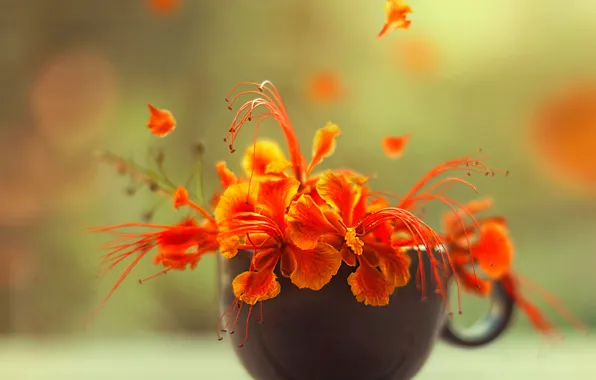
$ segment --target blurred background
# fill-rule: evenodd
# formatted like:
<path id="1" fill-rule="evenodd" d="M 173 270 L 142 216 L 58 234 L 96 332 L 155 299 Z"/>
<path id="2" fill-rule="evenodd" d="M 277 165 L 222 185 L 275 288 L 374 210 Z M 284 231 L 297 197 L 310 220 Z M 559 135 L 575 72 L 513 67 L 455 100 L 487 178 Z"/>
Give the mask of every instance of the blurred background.
<path id="1" fill-rule="evenodd" d="M 86 233 L 86 227 L 150 220 L 171 224 L 182 217 L 155 194 L 93 158 L 98 149 L 113 152 L 142 165 L 151 165 L 156 151 L 163 152 L 165 172 L 176 183 L 184 183 L 196 168 L 196 144 L 203 143 L 202 191 L 207 200 L 219 186 L 213 165 L 221 159 L 238 172 L 242 150 L 253 140 L 248 129 L 237 141 L 239 153 L 232 155 L 222 140 L 233 117 L 223 99 L 236 82 L 272 80 L 281 93 L 306 156 L 315 131 L 331 120 L 343 129 L 334 155 L 325 160 L 324 167 L 344 167 L 375 176 L 374 189 L 403 193 L 436 164 L 482 148 L 490 166 L 510 171 L 509 177 L 472 177 L 479 194 L 463 189 L 453 191 L 453 197 L 462 201 L 484 196 L 495 197 L 494 213 L 507 216 L 516 248 L 515 269 L 558 296 L 587 324 L 596 327 L 596 254 L 596 62 L 596 1 L 580 0 L 564 4 L 553 0 L 452 0 L 448 2 L 412 0 L 412 27 L 375 40 L 385 20 L 382 1 L 271 0 L 223 2 L 191 0 L 3 0 L 0 4 L 0 274 L 0 375 L 1 379 L 94 378 L 108 374 L 105 366 L 116 360 L 130 379 L 158 377 L 175 367 L 178 374 L 214 374 L 236 371 L 234 378 L 246 378 L 227 344 L 210 349 L 217 341 L 213 328 L 220 314 L 217 309 L 215 257 L 205 257 L 195 271 L 177 272 L 139 285 L 137 281 L 156 272 L 149 262 L 141 263 L 119 289 L 89 328 L 85 322 L 116 280 L 120 272 L 97 278 L 100 247 L 109 237 Z M 420 378 L 431 378 L 433 373 L 493 377 L 505 347 L 520 347 L 510 376 L 529 378 L 548 368 L 541 378 L 578 371 L 578 379 L 596 375 L 594 369 L 575 365 L 578 358 L 596 350 L 596 341 L 569 330 L 567 323 L 545 309 L 568 338 L 545 363 L 544 345 L 522 314 L 506 339 L 482 354 L 487 366 L 469 365 L 469 354 L 441 348 Z M 148 104 L 172 111 L 179 127 L 166 139 L 159 139 L 147 132 Z M 382 137 L 413 134 L 402 159 L 389 162 L 380 147 Z M 465 297 L 463 322 L 482 314 L 485 303 Z M 426 210 L 429 223 L 437 228 L 444 208 L 439 204 Z M 163 366 L 151 372 L 143 362 L 150 354 L 159 356 Z M 273 122 L 260 129 L 260 136 L 282 138 Z"/>

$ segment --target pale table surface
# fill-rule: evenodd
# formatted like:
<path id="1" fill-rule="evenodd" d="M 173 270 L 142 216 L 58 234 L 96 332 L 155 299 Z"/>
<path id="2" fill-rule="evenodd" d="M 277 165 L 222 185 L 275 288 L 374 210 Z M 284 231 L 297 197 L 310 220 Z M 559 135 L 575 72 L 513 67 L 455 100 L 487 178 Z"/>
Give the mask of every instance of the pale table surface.
<path id="1" fill-rule="evenodd" d="M 229 342 L 219 342 L 211 336 L 196 338 L 147 338 L 125 341 L 88 341 L 36 342 L 20 340 L 0 341 L 0 380 L 103 380 L 230 379 L 239 380 L 250 379 L 236 360 Z M 564 342 L 552 345 L 534 336 L 513 336 L 509 335 L 488 348 L 473 350 L 460 350 L 439 344 L 423 370 L 416 379 L 440 379 L 444 380 L 519 379 L 530 380 L 535 379 L 596 380 L 596 339 L 591 337 L 568 337 Z"/>

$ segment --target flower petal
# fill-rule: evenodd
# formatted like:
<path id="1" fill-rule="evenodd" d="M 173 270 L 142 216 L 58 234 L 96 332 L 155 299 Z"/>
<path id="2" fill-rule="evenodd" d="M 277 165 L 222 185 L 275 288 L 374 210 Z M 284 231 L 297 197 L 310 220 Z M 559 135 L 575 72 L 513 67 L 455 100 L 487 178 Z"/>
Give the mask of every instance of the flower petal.
<path id="1" fill-rule="evenodd" d="M 238 251 L 238 247 L 240 243 L 240 237 L 237 235 L 232 235 L 223 233 L 218 236 L 217 240 L 220 245 L 219 249 L 221 254 L 226 258 L 232 258 L 237 255 Z"/>
<path id="2" fill-rule="evenodd" d="M 462 232 L 461 220 L 471 213 L 473 215 L 492 208 L 493 204 L 493 200 L 489 197 L 484 197 L 486 198 L 479 199 L 469 202 L 464 205 L 455 213 L 453 212 L 449 212 L 444 215 L 442 219 L 443 229 L 455 238 L 455 235 L 460 235 Z"/>
<path id="3" fill-rule="evenodd" d="M 357 186 L 346 179 L 345 176 L 336 174 L 331 171 L 326 171 L 319 179 L 316 185 L 316 189 L 320 197 L 325 200 L 327 204 L 339 211 L 343 219 L 344 223 L 349 227 L 352 223 L 352 219 L 354 210 L 361 196 L 362 191 L 360 186 Z"/>
<path id="4" fill-rule="evenodd" d="M 354 267 L 356 264 L 356 257 L 352 250 L 348 247 L 343 247 L 340 252 L 343 261 L 348 265 Z"/>
<path id="5" fill-rule="evenodd" d="M 288 248 L 291 252 L 296 264 L 295 269 L 290 276 L 291 282 L 300 288 L 306 288 L 314 290 L 319 290 L 330 281 L 333 276 L 338 272 L 342 261 L 340 253 L 333 246 L 320 242 L 314 250 L 302 250 L 298 248 L 289 246 Z"/>
<path id="6" fill-rule="evenodd" d="M 254 254 L 253 261 L 254 268 L 260 271 L 269 268 L 274 268 L 279 260 L 280 256 L 279 249 L 273 248 L 261 250 Z"/>
<path id="7" fill-rule="evenodd" d="M 388 284 L 382 273 L 366 264 L 362 261 L 360 261 L 360 265 L 354 273 L 350 274 L 347 280 L 352 292 L 358 301 L 362 302 L 366 305 L 377 306 L 383 306 L 389 304 L 389 295 L 391 294 L 393 287 Z"/>
<path id="8" fill-rule="evenodd" d="M 385 137 L 382 141 L 381 145 L 383 150 L 386 155 L 390 158 L 396 159 L 402 156 L 411 134 L 407 134 L 402 136 L 396 137 Z"/>
<path id="9" fill-rule="evenodd" d="M 288 215 L 286 232 L 291 241 L 299 248 L 306 250 L 313 249 L 317 246 L 322 235 L 335 232 L 335 228 L 328 221 L 319 207 L 314 202 L 310 196 L 306 195 L 301 195 L 299 199 L 291 204 L 287 214 Z"/>
<path id="10" fill-rule="evenodd" d="M 335 149 L 336 143 L 335 138 L 341 134 L 341 131 L 336 124 L 329 122 L 323 127 L 318 130 L 317 131 L 314 138 L 312 150 L 312 159 L 306 172 L 310 174 L 313 168 L 320 163 L 323 159 L 332 155 Z"/>
<path id="11" fill-rule="evenodd" d="M 379 256 L 377 254 L 370 246 L 366 246 L 362 251 L 362 253 L 360 259 L 366 261 L 367 264 L 372 267 L 376 267 L 379 266 L 380 262 Z"/>
<path id="12" fill-rule="evenodd" d="M 246 183 L 239 183 L 229 186 L 222 195 L 217 206 L 214 211 L 215 219 L 219 227 L 225 230 L 227 224 L 231 224 L 237 214 L 243 212 L 254 212 L 258 191 L 258 183 L 254 183 L 250 184 L 245 182 Z"/>
<path id="13" fill-rule="evenodd" d="M 363 252 L 364 243 L 358 236 L 354 228 L 347 228 L 346 231 L 345 237 L 346 245 L 351 248 L 356 255 L 361 255 Z"/>
<path id="14" fill-rule="evenodd" d="M 467 270 L 464 266 L 456 265 L 455 268 L 457 277 L 459 282 L 466 291 L 477 294 L 483 296 L 489 295 L 492 291 L 492 281 L 485 279 L 483 279 Z"/>
<path id="15" fill-rule="evenodd" d="M 170 111 L 156 108 L 149 104 L 148 105 L 150 115 L 149 120 L 147 125 L 151 132 L 155 135 L 160 137 L 164 137 L 175 129 L 176 125 L 176 121 Z"/>
<path id="16" fill-rule="evenodd" d="M 407 29 L 411 26 L 411 21 L 406 18 L 408 14 L 413 12 L 409 5 L 402 0 L 387 0 L 384 6 L 386 15 L 386 21 L 380 33 L 378 34 L 377 39 L 381 38 L 390 32 L 398 28 Z"/>
<path id="17" fill-rule="evenodd" d="M 174 204 L 174 208 L 177 209 L 187 204 L 189 200 L 189 195 L 187 190 L 183 187 L 177 187 L 175 191 L 173 196 Z"/>
<path id="18" fill-rule="evenodd" d="M 267 300 L 276 297 L 280 292 L 280 285 L 275 274 L 271 269 L 259 272 L 249 271 L 241 273 L 233 280 L 232 285 L 235 296 L 239 298 L 239 300 L 247 304 L 252 305 L 256 304 L 257 302 Z"/>
<path id="19" fill-rule="evenodd" d="M 242 165 L 245 171 L 246 175 L 251 176 L 278 175 L 283 173 L 286 168 L 291 167 L 291 163 L 286 159 L 284 154 L 278 144 L 271 140 L 260 140 L 246 150 L 243 158 Z"/>
<path id="20" fill-rule="evenodd" d="M 281 256 L 280 265 L 280 271 L 284 277 L 290 277 L 292 273 L 296 270 L 296 261 L 292 250 L 287 248 L 283 252 Z"/>
<path id="21" fill-rule="evenodd" d="M 481 226 L 481 235 L 479 241 L 470 248 L 471 255 L 478 261 L 481 268 L 486 274 L 492 278 L 498 278 L 508 271 L 512 263 L 514 250 L 513 245 L 508 235 L 507 229 L 503 225 L 496 223 L 488 223 Z"/>
<path id="22" fill-rule="evenodd" d="M 219 176 L 222 185 L 225 190 L 230 186 L 238 182 L 236 175 L 232 171 L 228 169 L 225 162 L 221 161 L 216 164 L 216 170 Z"/>
<path id="23" fill-rule="evenodd" d="M 406 285 L 410 279 L 410 270 L 411 258 L 408 253 L 400 249 L 395 249 L 388 247 L 384 249 L 377 249 L 376 251 L 379 257 L 380 262 L 379 267 L 381 270 L 387 281 L 395 287 L 401 287 Z"/>
<path id="24" fill-rule="evenodd" d="M 161 246 L 158 253 L 154 258 L 154 264 L 161 265 L 166 268 L 170 268 L 176 270 L 185 270 L 188 265 L 192 271 L 197 267 L 202 255 L 195 253 L 190 253 L 186 252 L 189 247 L 167 246 Z"/>
<path id="25" fill-rule="evenodd" d="M 289 177 L 285 178 L 279 179 L 270 179 L 260 182 L 259 183 L 259 190 L 257 211 L 264 215 L 269 217 L 276 221 L 281 227 L 284 223 L 284 216 L 287 208 L 294 197 L 297 193 L 300 183 L 296 179 Z"/>

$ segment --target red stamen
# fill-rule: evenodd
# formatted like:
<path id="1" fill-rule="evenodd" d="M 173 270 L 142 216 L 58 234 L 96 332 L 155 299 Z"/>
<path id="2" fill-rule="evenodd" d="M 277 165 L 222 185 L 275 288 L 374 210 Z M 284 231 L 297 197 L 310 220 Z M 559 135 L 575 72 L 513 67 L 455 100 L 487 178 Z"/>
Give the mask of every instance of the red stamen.
<path id="1" fill-rule="evenodd" d="M 105 297 L 100 303 L 96 309 L 91 315 L 88 322 L 87 327 L 89 327 L 95 320 L 109 299 L 115 291 L 122 283 L 128 275 L 134 268 L 153 247 L 144 245 L 136 249 L 130 251 L 127 255 L 131 255 L 138 252 L 138 255 L 128 267 L 124 271 L 120 276 L 116 282 Z"/>
<path id="2" fill-rule="evenodd" d="M 219 334 L 220 330 L 222 332 L 227 332 L 227 327 L 229 323 L 229 319 L 225 325 L 224 328 L 221 327 L 223 320 L 228 313 L 233 313 L 237 306 L 239 301 L 239 299 L 237 296 L 234 300 L 226 309 L 222 314 L 219 319 L 216 325 L 216 332 L 219 341 L 223 340 L 223 337 Z"/>
<path id="3" fill-rule="evenodd" d="M 245 324 L 245 337 L 241 344 L 238 347 L 242 348 L 248 339 L 249 335 L 249 323 L 252 312 L 253 306 L 255 305 L 250 305 Z"/>
<path id="4" fill-rule="evenodd" d="M 537 284 L 524 277 L 516 276 L 522 285 L 528 286 L 532 291 L 536 293 L 560 315 L 568 321 L 573 326 L 578 330 L 586 334 L 588 333 L 588 328 L 578 317 L 573 314 L 569 308 L 564 305 L 560 299 L 552 293 L 544 289 Z"/>
<path id="5" fill-rule="evenodd" d="M 373 230 L 382 224 L 388 221 L 400 221 L 415 239 L 421 241 L 427 252 L 431 267 L 439 292 L 446 298 L 448 298 L 442 285 L 442 278 L 437 269 L 437 262 L 433 252 L 438 246 L 443 247 L 442 241 L 435 231 L 421 220 L 408 211 L 403 209 L 392 207 L 388 207 L 369 214 L 362 219 L 355 227 L 364 234 Z M 419 264 L 421 277 L 424 277 L 422 256 L 419 250 Z M 425 285 L 423 282 L 423 297 L 426 297 Z M 450 260 L 448 254 L 446 259 Z"/>
<path id="6" fill-rule="evenodd" d="M 256 95 L 256 98 L 243 104 L 237 112 L 233 120 L 227 136 L 225 140 L 229 142 L 230 151 L 234 151 L 234 143 L 237 136 L 243 125 L 248 121 L 252 120 L 255 116 L 259 117 L 258 124 L 268 118 L 275 119 L 285 135 L 295 176 L 302 184 L 306 178 L 304 159 L 300 152 L 299 144 L 291 123 L 286 111 L 285 106 L 275 86 L 270 81 L 265 81 L 260 84 L 252 82 L 243 82 L 236 85 L 232 90 L 226 99 L 229 103 L 229 108 L 233 109 L 234 102 L 241 97 L 247 95 Z M 236 91 L 242 85 L 256 86 L 256 89 L 251 89 L 240 92 L 228 100 Z M 254 115 L 254 110 L 262 106 L 266 108 L 267 112 Z"/>
<path id="7" fill-rule="evenodd" d="M 410 209 L 415 204 L 415 196 L 429 181 L 446 172 L 451 171 L 460 171 L 486 173 L 499 172 L 507 174 L 509 172 L 491 168 L 482 163 L 481 158 L 473 159 L 468 155 L 462 158 L 459 158 L 448 161 L 437 166 L 430 170 L 419 182 L 415 184 L 398 205 L 398 208 Z"/>
<path id="8" fill-rule="evenodd" d="M 139 284 L 142 284 L 147 281 L 157 277 L 166 273 L 173 269 L 172 267 L 168 267 L 144 279 L 140 279 L 138 280 Z"/>

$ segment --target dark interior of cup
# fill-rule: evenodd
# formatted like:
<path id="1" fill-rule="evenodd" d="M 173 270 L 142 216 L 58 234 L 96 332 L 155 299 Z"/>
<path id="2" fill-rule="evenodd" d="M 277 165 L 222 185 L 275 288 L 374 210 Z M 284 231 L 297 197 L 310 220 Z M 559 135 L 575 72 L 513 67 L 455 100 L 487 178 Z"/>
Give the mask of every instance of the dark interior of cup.
<path id="1" fill-rule="evenodd" d="M 428 286 L 428 298 L 424 301 L 415 281 L 418 266 L 417 253 L 413 252 L 410 270 L 413 279 L 404 287 L 397 289 L 391 297 L 389 305 L 381 307 L 367 306 L 355 300 L 346 279 L 355 269 L 343 264 L 336 276 L 322 290 L 316 291 L 300 289 L 278 273 L 281 290 L 279 297 L 263 302 L 263 320 L 261 324 L 257 319 L 260 314 L 259 305 L 254 307 L 248 327 L 249 336 L 243 347 L 237 347 L 245 340 L 245 323 L 249 309 L 245 304 L 240 313 L 234 335 L 224 335 L 224 340 L 231 339 L 236 353 L 243 365 L 256 380 L 387 380 L 410 379 L 417 373 L 427 359 L 442 328 L 445 316 L 445 303 L 441 297 L 433 293 L 434 286 Z M 243 252 L 231 260 L 219 258 L 220 302 L 222 313 L 234 300 L 231 284 L 235 276 L 248 269 L 250 260 L 250 252 Z M 430 267 L 425 261 L 426 278 L 431 278 Z"/>

